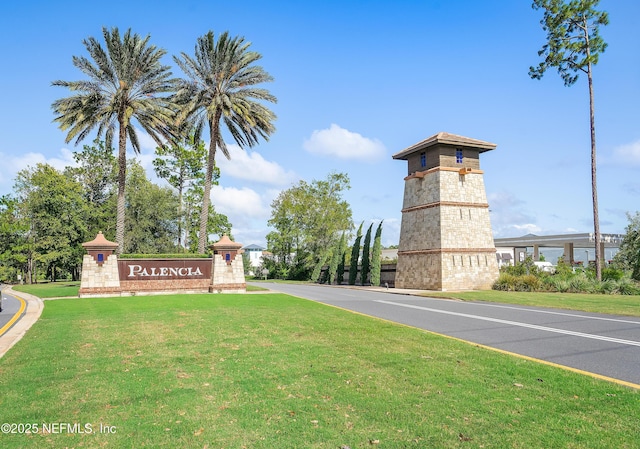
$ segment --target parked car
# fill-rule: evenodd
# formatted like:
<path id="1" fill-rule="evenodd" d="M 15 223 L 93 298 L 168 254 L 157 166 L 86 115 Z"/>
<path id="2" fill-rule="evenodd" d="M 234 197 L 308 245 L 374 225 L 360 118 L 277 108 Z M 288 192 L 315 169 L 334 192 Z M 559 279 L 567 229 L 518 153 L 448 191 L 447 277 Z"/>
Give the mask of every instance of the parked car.
<path id="1" fill-rule="evenodd" d="M 534 261 L 535 266 L 540 270 L 546 272 L 550 273 L 554 273 L 556 269 L 556 268 L 551 262 L 543 261 Z"/>

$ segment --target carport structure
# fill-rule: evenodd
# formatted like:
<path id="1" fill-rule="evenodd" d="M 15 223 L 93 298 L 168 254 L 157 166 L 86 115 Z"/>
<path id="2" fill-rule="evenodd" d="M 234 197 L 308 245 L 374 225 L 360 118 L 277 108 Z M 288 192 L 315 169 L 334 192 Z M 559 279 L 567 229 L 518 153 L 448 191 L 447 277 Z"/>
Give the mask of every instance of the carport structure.
<path id="1" fill-rule="evenodd" d="M 498 238 L 494 239 L 496 248 L 512 248 L 512 256 L 516 262 L 523 258 L 522 254 L 526 255 L 528 248 L 533 248 L 533 260 L 539 260 L 539 248 L 543 247 L 552 248 L 560 248 L 564 250 L 564 260 L 570 264 L 574 264 L 574 249 L 589 249 L 595 247 L 595 238 L 593 233 L 579 233 L 575 234 L 569 234 L 540 236 L 533 234 L 528 234 L 522 237 L 504 238 Z M 619 248 L 624 235 L 620 234 L 601 234 L 600 244 L 601 254 L 605 255 L 605 248 Z"/>

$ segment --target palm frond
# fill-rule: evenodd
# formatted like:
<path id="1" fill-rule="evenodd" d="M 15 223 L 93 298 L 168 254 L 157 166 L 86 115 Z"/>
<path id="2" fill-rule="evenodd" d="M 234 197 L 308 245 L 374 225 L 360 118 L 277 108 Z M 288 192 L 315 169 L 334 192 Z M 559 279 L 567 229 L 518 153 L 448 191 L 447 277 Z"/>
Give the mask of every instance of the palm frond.
<path id="1" fill-rule="evenodd" d="M 54 81 L 52 85 L 83 93 L 53 102 L 52 108 L 56 114 L 54 121 L 58 122 L 61 129 L 68 132 L 66 141 L 76 140 L 76 145 L 97 128 L 98 139 L 104 133 L 110 144 L 115 133 L 115 123 L 128 129 L 132 120 L 142 120 L 141 126 L 156 140 L 156 134 L 167 137 L 169 128 L 175 119 L 173 113 L 175 109 L 168 95 L 176 90 L 177 80 L 171 78 L 169 67 L 161 64 L 161 59 L 167 52 L 149 44 L 149 35 L 143 38 L 128 29 L 122 36 L 117 28 L 108 29 L 103 27 L 104 47 L 97 39 L 90 37 L 82 41 L 90 57 L 73 57 L 73 64 L 90 80 L 78 81 Z M 127 132 L 130 138 L 136 132 Z"/>

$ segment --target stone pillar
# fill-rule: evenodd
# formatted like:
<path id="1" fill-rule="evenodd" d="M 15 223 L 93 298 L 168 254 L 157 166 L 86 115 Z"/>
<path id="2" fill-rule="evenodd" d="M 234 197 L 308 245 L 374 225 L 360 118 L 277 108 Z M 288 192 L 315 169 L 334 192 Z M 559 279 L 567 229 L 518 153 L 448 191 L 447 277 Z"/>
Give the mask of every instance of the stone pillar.
<path id="1" fill-rule="evenodd" d="M 120 290 L 120 284 L 118 268 L 118 261 L 115 252 L 119 244 L 107 240 L 100 231 L 94 240 L 82 244 L 87 253 L 83 258 L 81 281 L 79 292 L 79 297 L 86 297 L 103 296 L 113 294 L 119 294 Z"/>
<path id="2" fill-rule="evenodd" d="M 574 260 L 574 244 L 570 242 L 564 244 L 564 255 L 563 253 L 564 260 L 568 265 L 572 265 Z"/>
<path id="3" fill-rule="evenodd" d="M 242 293 L 246 292 L 246 283 L 244 273 L 244 268 L 241 249 L 243 245 L 230 240 L 228 236 L 224 235 L 219 241 L 209 247 L 213 250 L 212 275 L 211 284 L 209 288 L 209 292 L 231 292 Z"/>

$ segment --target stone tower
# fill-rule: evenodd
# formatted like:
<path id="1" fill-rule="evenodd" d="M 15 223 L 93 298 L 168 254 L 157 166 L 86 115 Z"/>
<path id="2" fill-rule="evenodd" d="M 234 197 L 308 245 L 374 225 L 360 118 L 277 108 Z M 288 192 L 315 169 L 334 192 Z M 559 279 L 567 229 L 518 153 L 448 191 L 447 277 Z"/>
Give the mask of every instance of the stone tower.
<path id="1" fill-rule="evenodd" d="M 405 179 L 405 185 L 395 287 L 400 288 L 447 290 L 489 289 L 498 276 L 497 260 L 483 178 L 479 163 L 479 154 L 496 148 L 495 144 L 452 134 L 441 132 L 393 155 L 394 159 L 408 161 L 408 175 Z"/>

